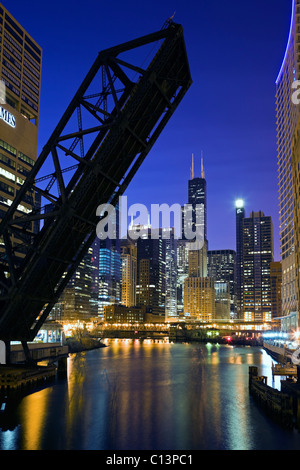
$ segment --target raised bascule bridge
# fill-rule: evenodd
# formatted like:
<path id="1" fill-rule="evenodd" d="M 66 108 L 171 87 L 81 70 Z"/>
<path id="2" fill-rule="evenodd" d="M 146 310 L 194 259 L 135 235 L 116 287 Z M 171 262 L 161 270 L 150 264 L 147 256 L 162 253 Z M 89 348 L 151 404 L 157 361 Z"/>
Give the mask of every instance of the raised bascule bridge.
<path id="1" fill-rule="evenodd" d="M 12 341 L 22 342 L 24 351 L 29 359 L 28 342 L 33 340 L 50 313 L 96 236 L 96 227 L 100 217 L 95 214 L 99 204 L 111 204 L 115 206 L 188 90 L 192 83 L 182 26 L 169 20 L 166 25 L 159 31 L 113 47 L 100 52 L 39 156 L 35 164 L 0 224 L 0 235 L 2 242 L 0 257 L 0 340 L 4 341 L 8 349 Z M 41 204 L 28 214 L 20 211 L 35 195 L 39 195 Z M 148 64 L 137 65 L 145 55 Z M 38 222 L 39 230 L 33 230 Z"/>

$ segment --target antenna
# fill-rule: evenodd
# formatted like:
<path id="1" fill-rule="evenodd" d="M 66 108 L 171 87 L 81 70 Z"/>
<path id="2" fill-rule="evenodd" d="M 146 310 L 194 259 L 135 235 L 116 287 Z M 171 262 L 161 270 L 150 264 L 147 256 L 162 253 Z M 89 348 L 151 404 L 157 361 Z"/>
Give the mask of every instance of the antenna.
<path id="1" fill-rule="evenodd" d="M 201 178 L 205 179 L 205 175 L 203 161 L 203 151 L 201 151 Z"/>
<path id="2" fill-rule="evenodd" d="M 194 179 L 194 154 L 192 154 L 192 162 L 191 175 L 191 179 Z"/>

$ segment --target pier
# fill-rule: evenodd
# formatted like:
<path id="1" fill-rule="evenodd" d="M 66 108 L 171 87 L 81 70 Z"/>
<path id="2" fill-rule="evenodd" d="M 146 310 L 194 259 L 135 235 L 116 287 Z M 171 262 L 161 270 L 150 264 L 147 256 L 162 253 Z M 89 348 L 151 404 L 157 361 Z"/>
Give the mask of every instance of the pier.
<path id="1" fill-rule="evenodd" d="M 292 398 L 289 394 L 278 391 L 267 384 L 267 377 L 259 376 L 257 367 L 251 367 L 249 369 L 249 389 L 250 393 L 254 398 L 266 411 L 271 417 L 285 427 L 293 428 L 294 422 L 293 401 Z"/>
<path id="2" fill-rule="evenodd" d="M 67 359 L 69 351 L 67 346 L 63 346 L 59 343 L 30 343 L 28 347 L 31 357 L 30 364 L 26 359 L 26 355 L 21 344 L 12 344 L 10 350 L 10 361 L 8 364 L 4 363 L 0 364 L 0 401 L 3 402 L 3 397 L 13 392 L 24 392 L 39 386 L 44 385 L 50 381 L 55 379 L 57 373 L 67 372 Z"/>

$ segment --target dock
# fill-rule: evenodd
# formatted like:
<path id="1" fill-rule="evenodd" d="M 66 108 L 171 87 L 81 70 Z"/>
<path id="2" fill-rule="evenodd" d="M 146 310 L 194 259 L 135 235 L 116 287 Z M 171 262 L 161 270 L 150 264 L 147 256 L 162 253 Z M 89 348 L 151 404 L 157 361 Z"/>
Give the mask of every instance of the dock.
<path id="1" fill-rule="evenodd" d="M 249 371 L 249 392 L 260 406 L 265 410 L 268 415 L 282 426 L 291 429 L 297 424 L 299 417 L 295 411 L 294 397 L 289 393 L 283 393 L 283 392 L 273 388 L 267 384 L 267 377 L 258 375 L 258 371 L 257 367 L 250 366 Z"/>
<path id="2" fill-rule="evenodd" d="M 15 365 L 0 365 L 0 393 L 8 393 L 14 391 L 20 391 L 24 390 L 29 387 L 35 387 L 39 385 L 44 384 L 49 381 L 54 379 L 56 375 L 57 371 L 57 367 L 55 365 L 41 366 Z"/>
<path id="3" fill-rule="evenodd" d="M 276 364 L 272 363 L 272 376 L 282 376 L 293 377 L 297 377 L 297 367 L 290 364 Z"/>

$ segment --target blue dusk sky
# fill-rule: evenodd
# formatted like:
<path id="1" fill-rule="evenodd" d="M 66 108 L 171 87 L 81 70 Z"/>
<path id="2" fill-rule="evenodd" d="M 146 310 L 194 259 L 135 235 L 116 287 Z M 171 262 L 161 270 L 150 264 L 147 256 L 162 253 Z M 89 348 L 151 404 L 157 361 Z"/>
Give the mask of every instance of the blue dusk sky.
<path id="1" fill-rule="evenodd" d="M 247 2 L 236 0 L 142 0 L 116 0 L 112 1 L 90 0 L 81 1 L 54 0 L 50 2 L 15 0 L 2 3 L 43 49 L 43 61 L 39 141 L 39 153 L 45 144 L 98 54 L 101 50 L 161 29 L 165 21 L 175 12 L 174 21 L 183 25 L 193 84 L 127 190 L 128 204 L 141 203 L 150 207 L 151 203 L 186 204 L 187 200 L 192 153 L 195 157 L 195 175 L 200 177 L 200 158 L 203 151 L 207 188 L 209 249 L 235 249 L 235 198 L 244 198 L 247 216 L 252 211 L 262 210 L 273 218 L 275 259 L 279 261 L 279 228 L 277 178 L 275 96 L 275 82 L 284 54 L 288 37 L 291 11 L 291 0 L 254 0 Z"/>

